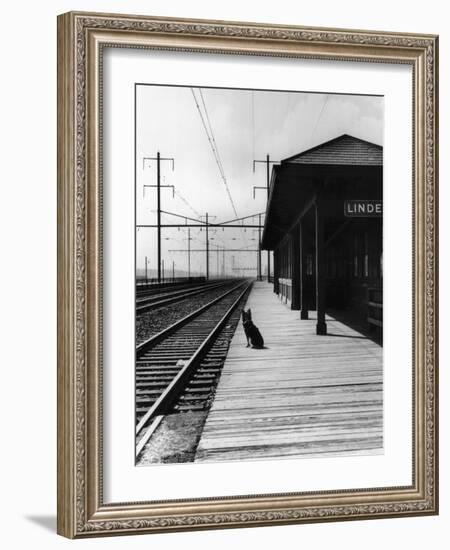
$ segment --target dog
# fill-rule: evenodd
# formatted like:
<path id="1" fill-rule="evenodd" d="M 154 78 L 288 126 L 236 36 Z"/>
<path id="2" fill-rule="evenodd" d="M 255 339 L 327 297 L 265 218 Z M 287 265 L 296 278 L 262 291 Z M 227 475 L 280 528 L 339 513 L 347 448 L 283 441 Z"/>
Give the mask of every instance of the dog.
<path id="1" fill-rule="evenodd" d="M 245 335 L 247 339 L 247 347 L 251 347 L 257 349 L 264 349 L 264 341 L 262 336 L 259 330 L 252 321 L 251 311 L 250 307 L 247 311 L 243 310 L 242 313 L 242 319 Z"/>

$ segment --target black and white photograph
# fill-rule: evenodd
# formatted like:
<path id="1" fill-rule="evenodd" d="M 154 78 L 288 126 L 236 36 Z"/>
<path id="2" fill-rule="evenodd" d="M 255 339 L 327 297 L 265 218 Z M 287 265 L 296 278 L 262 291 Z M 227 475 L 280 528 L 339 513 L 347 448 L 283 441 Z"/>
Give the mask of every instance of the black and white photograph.
<path id="1" fill-rule="evenodd" d="M 135 380 L 136 465 L 243 461 L 383 454 L 383 147 L 384 111 L 383 96 L 157 85 L 140 83 L 135 85 L 135 329 L 136 347 Z"/>
<path id="2" fill-rule="evenodd" d="M 309 2 L 263 2 L 184 0 L 51 0 L 43 3 L 21 0 L 4 4 L 1 104 L 4 141 L 2 212 L 2 366 L 2 516 L 4 549 L 65 550 L 77 539 L 83 550 L 160 550 L 287 550 L 291 549 L 376 550 L 401 546 L 408 550 L 442 550 L 450 539 L 449 436 L 450 341 L 449 288 L 450 249 L 444 237 L 450 233 L 450 184 L 450 162 L 444 152 L 450 148 L 449 78 L 440 61 L 450 59 L 450 34 L 446 4 L 439 1 L 399 3 L 383 0 L 369 6 L 357 0 Z"/>

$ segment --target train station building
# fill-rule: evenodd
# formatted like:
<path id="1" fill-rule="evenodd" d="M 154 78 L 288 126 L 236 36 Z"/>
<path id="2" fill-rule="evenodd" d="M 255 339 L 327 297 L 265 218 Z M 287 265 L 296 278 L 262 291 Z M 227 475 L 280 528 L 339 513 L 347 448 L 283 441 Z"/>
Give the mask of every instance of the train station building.
<path id="1" fill-rule="evenodd" d="M 274 259 L 273 275 L 274 293 L 293 310 L 299 310 L 301 319 L 308 319 L 310 310 L 317 310 L 316 334 L 327 334 L 326 312 L 339 312 L 370 328 L 382 328 L 382 246 L 383 224 L 382 204 L 383 182 L 383 150 L 381 146 L 345 134 L 286 159 L 272 169 L 269 196 L 261 244 L 262 249 L 273 251 Z"/>

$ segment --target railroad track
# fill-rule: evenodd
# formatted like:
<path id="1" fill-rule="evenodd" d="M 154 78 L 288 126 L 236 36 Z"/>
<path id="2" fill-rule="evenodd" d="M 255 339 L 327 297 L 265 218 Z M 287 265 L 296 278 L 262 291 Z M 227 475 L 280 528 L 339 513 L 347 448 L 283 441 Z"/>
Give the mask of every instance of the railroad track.
<path id="1" fill-rule="evenodd" d="M 157 294 L 161 294 L 161 295 L 180 290 L 192 288 L 195 286 L 200 286 L 208 283 L 208 281 L 197 281 L 193 282 L 188 282 L 175 284 L 171 284 L 167 286 L 159 286 L 156 288 L 136 288 L 136 297 L 144 297 L 153 296 Z"/>
<path id="2" fill-rule="evenodd" d="M 138 457 L 166 414 L 205 410 L 210 406 L 219 376 L 228 351 L 229 343 L 234 332 L 240 315 L 240 305 L 244 304 L 252 283 L 244 280 L 210 302 L 138 346 L 136 353 L 136 459 Z"/>
<path id="3" fill-rule="evenodd" d="M 187 289 L 179 290 L 175 290 L 154 295 L 147 297 L 138 297 L 136 301 L 136 313 L 141 314 L 157 308 L 166 306 L 192 296 L 224 286 L 229 286 L 231 281 L 221 281 L 202 285 Z"/>

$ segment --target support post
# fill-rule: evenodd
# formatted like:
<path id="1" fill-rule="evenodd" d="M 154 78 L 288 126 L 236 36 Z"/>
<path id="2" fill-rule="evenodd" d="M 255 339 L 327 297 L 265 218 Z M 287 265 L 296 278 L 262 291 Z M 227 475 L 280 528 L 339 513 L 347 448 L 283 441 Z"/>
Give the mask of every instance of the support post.
<path id="1" fill-rule="evenodd" d="M 266 165 L 267 173 L 267 202 L 266 213 L 268 208 L 269 198 L 270 176 L 270 158 L 269 154 L 266 155 L 267 167 Z M 267 254 L 267 282 L 270 282 L 270 252 L 268 249 Z"/>
<path id="2" fill-rule="evenodd" d="M 161 282 L 161 230 L 162 226 L 161 221 L 161 187 L 171 187 L 173 196 L 175 192 L 175 187 L 172 185 L 161 185 L 161 161 L 172 161 L 172 170 L 174 170 L 174 159 L 172 158 L 161 157 L 159 150 L 156 157 L 143 157 L 144 168 L 145 166 L 145 161 L 153 160 L 157 160 L 157 185 L 144 185 L 144 187 L 157 187 L 157 221 L 156 225 L 137 225 L 136 227 L 157 227 L 157 274 L 158 282 Z"/>
<path id="3" fill-rule="evenodd" d="M 279 280 L 278 282 L 279 274 L 279 262 L 278 253 L 276 249 L 274 249 L 274 285 L 273 290 L 275 294 L 279 294 Z"/>
<path id="4" fill-rule="evenodd" d="M 316 302 L 317 316 L 316 333 L 319 335 L 325 335 L 327 332 L 327 327 L 325 319 L 325 294 L 326 290 L 325 269 L 325 258 L 324 225 L 324 216 L 323 205 L 320 196 L 316 199 L 315 210 L 315 218 L 316 248 Z"/>
<path id="5" fill-rule="evenodd" d="M 190 237 L 190 228 L 188 228 L 188 277 L 190 280 L 191 274 L 191 260 L 190 253 L 191 255 L 190 242 L 191 238 Z"/>
<path id="6" fill-rule="evenodd" d="M 300 231 L 298 226 L 291 231 L 292 243 L 292 284 L 291 291 L 292 289 L 291 308 L 293 310 L 300 310 L 300 242 Z"/>
<path id="7" fill-rule="evenodd" d="M 305 222 L 302 219 L 299 224 L 300 228 L 300 237 L 299 241 L 300 255 L 300 277 L 299 275 L 300 283 L 300 319 L 305 320 L 309 319 L 308 310 L 308 303 L 306 293 L 307 261 L 307 250 Z"/>
<path id="8" fill-rule="evenodd" d="M 275 164 L 280 161 L 270 161 L 270 155 L 266 154 L 266 160 L 259 160 L 253 159 L 253 172 L 255 169 L 256 163 L 261 163 L 266 164 L 266 185 L 265 187 L 267 195 L 267 200 L 266 213 L 267 215 L 268 201 L 269 203 L 270 180 L 270 165 Z M 270 282 L 271 263 L 270 256 L 270 252 L 268 249 L 267 254 L 267 281 Z M 255 189 L 264 189 L 264 187 L 254 186 L 253 189 L 253 198 L 255 198 Z M 257 279 L 262 280 L 261 275 Z M 274 270 L 275 272 L 275 265 Z M 274 261 L 275 264 L 275 258 Z"/>
<path id="9" fill-rule="evenodd" d="M 257 265 L 258 269 L 258 273 L 257 277 L 258 281 L 262 281 L 262 275 L 261 254 L 261 214 L 259 214 L 259 218 L 258 239 L 258 263 Z"/>
<path id="10" fill-rule="evenodd" d="M 208 225 L 208 213 L 206 213 L 206 280 L 209 280 L 209 244 Z"/>
<path id="11" fill-rule="evenodd" d="M 160 194 L 161 190 L 160 175 L 160 153 L 158 150 L 157 155 L 157 242 L 158 264 L 158 271 L 157 269 L 158 277 L 158 283 L 162 282 L 161 281 L 161 209 Z"/>

